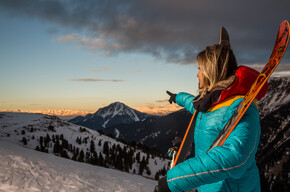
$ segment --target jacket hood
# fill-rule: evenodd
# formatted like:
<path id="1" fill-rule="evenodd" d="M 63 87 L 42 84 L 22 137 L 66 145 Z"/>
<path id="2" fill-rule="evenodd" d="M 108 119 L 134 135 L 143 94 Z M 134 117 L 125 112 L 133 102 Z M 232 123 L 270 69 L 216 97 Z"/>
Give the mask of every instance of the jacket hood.
<path id="1" fill-rule="evenodd" d="M 211 106 L 215 105 L 232 96 L 239 95 L 246 95 L 251 88 L 256 79 L 259 75 L 260 73 L 254 69 L 246 66 L 240 66 L 236 71 L 235 76 L 236 74 L 236 79 L 233 83 L 229 88 L 223 90 L 220 95 L 219 100 L 211 105 Z M 267 93 L 268 87 L 268 83 L 266 82 L 256 97 L 257 100 L 259 100 Z"/>

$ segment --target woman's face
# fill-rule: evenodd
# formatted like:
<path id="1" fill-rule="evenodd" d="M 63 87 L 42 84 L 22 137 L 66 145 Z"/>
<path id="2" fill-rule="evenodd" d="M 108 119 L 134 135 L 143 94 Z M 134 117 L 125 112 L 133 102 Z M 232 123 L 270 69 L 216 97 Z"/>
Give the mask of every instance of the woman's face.
<path id="1" fill-rule="evenodd" d="M 199 88 L 203 88 L 203 77 L 202 73 L 200 69 L 200 67 L 198 67 L 199 71 L 197 74 L 197 75 L 199 82 Z"/>

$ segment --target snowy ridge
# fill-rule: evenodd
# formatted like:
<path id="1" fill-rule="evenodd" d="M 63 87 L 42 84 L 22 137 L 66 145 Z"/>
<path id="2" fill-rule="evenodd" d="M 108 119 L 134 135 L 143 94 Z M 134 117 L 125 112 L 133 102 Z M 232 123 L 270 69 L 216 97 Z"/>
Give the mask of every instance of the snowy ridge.
<path id="1" fill-rule="evenodd" d="M 169 160 L 164 159 L 141 151 L 140 149 L 124 144 L 90 129 L 69 123 L 54 116 L 40 114 L 18 113 L 4 113 L 0 112 L 0 139 L 31 149 L 53 154 L 77 161 L 84 162 L 109 168 L 117 169 L 134 174 L 139 174 L 152 179 L 156 178 L 156 175 L 162 175 L 157 172 L 168 168 Z"/>
<path id="2" fill-rule="evenodd" d="M 290 91 L 289 86 L 290 88 L 290 82 L 289 78 L 283 77 L 285 78 L 278 77 L 274 77 L 269 79 L 269 88 L 267 94 L 258 102 L 261 112 L 262 116 L 264 116 L 268 114 L 273 111 L 277 110 L 280 106 L 284 105 L 290 102 Z"/>

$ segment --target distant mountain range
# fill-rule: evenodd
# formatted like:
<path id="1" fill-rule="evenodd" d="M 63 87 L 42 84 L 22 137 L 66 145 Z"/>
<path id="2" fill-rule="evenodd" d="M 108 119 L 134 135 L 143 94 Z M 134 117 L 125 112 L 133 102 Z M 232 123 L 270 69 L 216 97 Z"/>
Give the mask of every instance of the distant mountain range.
<path id="1" fill-rule="evenodd" d="M 270 191 L 274 189 L 281 191 L 288 191 L 280 189 L 290 189 L 290 185 L 288 177 L 290 173 L 289 159 L 290 149 L 290 101 L 290 82 L 289 78 L 270 78 L 269 83 L 269 89 L 266 95 L 262 100 L 258 102 L 260 114 L 262 133 L 259 148 L 257 154 L 257 161 L 260 171 L 262 187 L 262 191 Z M 128 115 L 120 110 L 106 110 L 104 109 L 116 108 L 121 109 L 120 105 L 126 105 L 118 103 L 114 103 L 109 106 L 100 110 L 93 115 L 89 115 L 85 117 L 78 117 L 70 121 L 94 129 L 102 129 L 107 134 L 123 140 L 140 142 L 148 146 L 157 148 L 165 152 L 172 146 L 172 142 L 175 138 L 182 137 L 189 122 L 192 115 L 184 109 L 161 117 L 152 116 L 139 112 L 128 107 L 122 107 L 128 111 L 133 111 L 135 115 Z M 98 118 L 100 122 L 94 125 Z M 107 114 L 107 116 L 103 116 L 100 114 Z M 113 106 L 119 105 L 118 108 Z M 139 118 L 133 118 L 137 116 Z M 85 122 L 90 121 L 90 123 Z"/>

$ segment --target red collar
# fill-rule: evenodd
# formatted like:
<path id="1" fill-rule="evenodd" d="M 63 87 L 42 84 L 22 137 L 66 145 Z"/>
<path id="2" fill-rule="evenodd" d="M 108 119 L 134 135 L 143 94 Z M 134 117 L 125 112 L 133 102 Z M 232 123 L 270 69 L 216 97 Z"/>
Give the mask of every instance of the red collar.
<path id="1" fill-rule="evenodd" d="M 236 75 L 236 79 L 232 85 L 229 88 L 222 91 L 218 101 L 212 104 L 211 107 L 219 103 L 232 96 L 237 95 L 246 95 L 248 91 L 249 91 L 256 79 L 260 73 L 254 69 L 246 66 L 240 66 L 237 70 L 235 74 Z M 257 100 L 259 100 L 267 93 L 268 87 L 268 83 L 265 83 L 265 84 L 256 97 Z"/>

